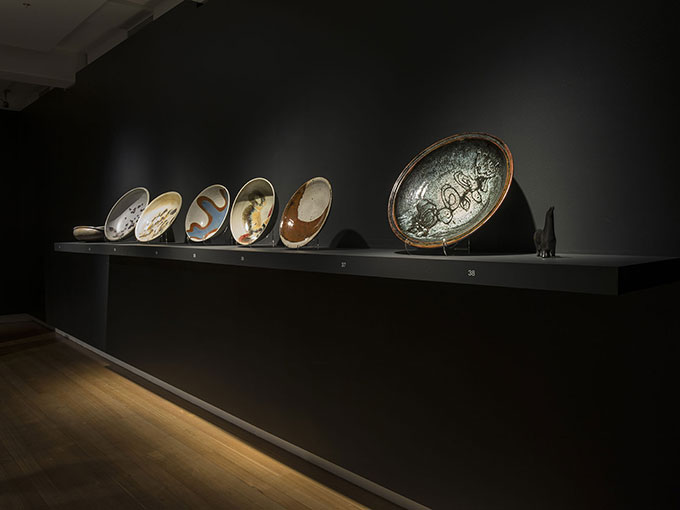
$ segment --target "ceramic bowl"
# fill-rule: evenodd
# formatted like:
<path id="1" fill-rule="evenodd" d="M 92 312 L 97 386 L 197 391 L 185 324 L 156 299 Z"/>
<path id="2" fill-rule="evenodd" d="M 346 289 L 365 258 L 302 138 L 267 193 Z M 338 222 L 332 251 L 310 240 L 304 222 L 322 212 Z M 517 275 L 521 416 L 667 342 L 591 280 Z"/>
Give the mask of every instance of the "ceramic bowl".
<path id="1" fill-rule="evenodd" d="M 148 190 L 142 187 L 138 187 L 131 190 L 124 194 L 114 205 L 111 209 L 105 221 L 105 237 L 110 241 L 118 241 L 123 239 L 133 232 L 138 221 L 149 201 L 149 194 Z"/>
<path id="2" fill-rule="evenodd" d="M 73 228 L 73 235 L 76 240 L 81 241 L 86 241 L 90 242 L 101 241 L 105 240 L 104 230 L 105 226 L 77 226 Z"/>
<path id="3" fill-rule="evenodd" d="M 233 203 L 230 216 L 230 227 L 232 235 L 238 244 L 249 245 L 268 232 L 271 218 L 275 210 L 276 200 L 274 188 L 268 180 L 263 178 L 256 178 L 247 182 L 238 193 Z"/>
<path id="4" fill-rule="evenodd" d="M 287 247 L 298 248 L 308 244 L 321 231 L 330 211 L 332 199 L 332 190 L 330 182 L 322 177 L 315 177 L 304 183 L 293 195 L 288 202 L 282 214 L 279 230 L 281 240 Z"/>
<path id="5" fill-rule="evenodd" d="M 191 241 L 198 242 L 206 241 L 212 237 L 223 233 L 227 225 L 226 219 L 230 203 L 230 196 L 227 188 L 219 184 L 215 184 L 204 189 L 192 202 L 187 212 L 185 220 L 185 231 L 187 236 Z"/>
<path id="6" fill-rule="evenodd" d="M 507 146 L 502 140 L 490 135 L 481 133 L 467 133 L 452 136 L 436 142 L 416 156 L 403 170 L 394 185 L 388 202 L 388 221 L 395 235 L 403 242 L 419 248 L 439 248 L 457 243 L 481 227 L 495 212 L 504 200 L 513 178 L 513 158 Z"/>
<path id="7" fill-rule="evenodd" d="M 142 242 L 149 242 L 159 237 L 170 228 L 180 211 L 182 202 L 182 197 L 178 192 L 170 191 L 160 195 L 150 202 L 147 206 L 139 219 L 135 228 L 135 235 L 137 239 Z"/>

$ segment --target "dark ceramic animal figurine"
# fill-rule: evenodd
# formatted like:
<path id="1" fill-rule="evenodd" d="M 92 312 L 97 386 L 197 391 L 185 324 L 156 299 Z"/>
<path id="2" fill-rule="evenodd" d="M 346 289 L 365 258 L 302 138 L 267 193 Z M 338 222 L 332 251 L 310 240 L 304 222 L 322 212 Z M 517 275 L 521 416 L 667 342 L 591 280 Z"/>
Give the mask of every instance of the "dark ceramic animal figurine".
<path id="1" fill-rule="evenodd" d="M 551 206 L 547 211 L 545 217 L 545 221 L 543 229 L 538 229 L 534 234 L 534 242 L 538 256 L 544 258 L 555 257 L 556 243 L 556 239 L 554 227 L 554 206 Z"/>

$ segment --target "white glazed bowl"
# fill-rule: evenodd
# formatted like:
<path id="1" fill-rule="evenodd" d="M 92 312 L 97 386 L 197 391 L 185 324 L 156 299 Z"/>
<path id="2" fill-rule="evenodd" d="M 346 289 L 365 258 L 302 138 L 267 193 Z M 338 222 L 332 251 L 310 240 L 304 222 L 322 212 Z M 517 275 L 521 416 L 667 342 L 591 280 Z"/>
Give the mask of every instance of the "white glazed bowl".
<path id="1" fill-rule="evenodd" d="M 267 232 L 270 221 L 275 209 L 276 199 L 273 186 L 267 179 L 259 177 L 247 182 L 238 193 L 232 206 L 230 217 L 230 226 L 231 232 L 236 242 L 242 245 L 250 245 Z"/>
<path id="2" fill-rule="evenodd" d="M 160 195 L 149 203 L 139 219 L 135 228 L 135 235 L 137 239 L 142 242 L 149 242 L 159 237 L 170 228 L 180 211 L 182 202 L 182 197 L 178 192 L 170 191 Z"/>
<path id="3" fill-rule="evenodd" d="M 123 239 L 134 231 L 138 221 L 149 201 L 149 194 L 148 190 L 142 187 L 138 187 L 131 190 L 124 194 L 114 205 L 107 216 L 104 227 L 105 237 L 110 241 L 118 241 Z"/>
<path id="4" fill-rule="evenodd" d="M 279 230 L 281 240 L 288 248 L 298 248 L 304 246 L 317 236 L 323 227 L 330 211 L 332 199 L 332 188 L 330 182 L 322 177 L 315 177 L 304 183 L 293 195 L 288 202 L 282 214 Z"/>
<path id="5" fill-rule="evenodd" d="M 187 212 L 185 219 L 185 231 L 187 236 L 191 241 L 198 242 L 205 241 L 224 232 L 227 225 L 226 221 L 230 203 L 230 196 L 227 188 L 220 184 L 216 184 L 203 189 L 192 202 Z"/>

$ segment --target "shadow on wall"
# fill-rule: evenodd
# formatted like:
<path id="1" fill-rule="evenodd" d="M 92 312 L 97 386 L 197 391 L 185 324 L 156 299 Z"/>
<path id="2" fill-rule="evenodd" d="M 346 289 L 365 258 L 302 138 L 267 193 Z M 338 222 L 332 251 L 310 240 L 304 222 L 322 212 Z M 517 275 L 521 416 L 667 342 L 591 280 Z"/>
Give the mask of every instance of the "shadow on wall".
<path id="1" fill-rule="evenodd" d="M 350 229 L 345 229 L 340 231 L 334 236 L 329 245 L 330 249 L 368 249 L 369 245 L 363 236 L 357 231 Z"/>
<path id="2" fill-rule="evenodd" d="M 489 221 L 470 237 L 471 251 L 475 253 L 529 253 L 534 252 L 533 235 L 536 228 L 531 210 L 525 195 L 517 182 L 514 178 L 503 203 Z"/>

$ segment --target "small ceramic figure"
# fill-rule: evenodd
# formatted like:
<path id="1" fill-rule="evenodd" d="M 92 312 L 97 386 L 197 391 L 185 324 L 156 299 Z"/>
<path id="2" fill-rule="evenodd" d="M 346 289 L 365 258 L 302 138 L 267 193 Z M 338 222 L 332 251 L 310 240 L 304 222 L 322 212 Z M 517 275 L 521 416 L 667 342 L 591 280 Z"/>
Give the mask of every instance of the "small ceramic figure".
<path id="1" fill-rule="evenodd" d="M 534 242 L 538 256 L 544 258 L 555 257 L 556 243 L 556 239 L 554 225 L 554 206 L 551 206 L 546 212 L 544 225 L 543 229 L 538 229 L 534 234 Z"/>

